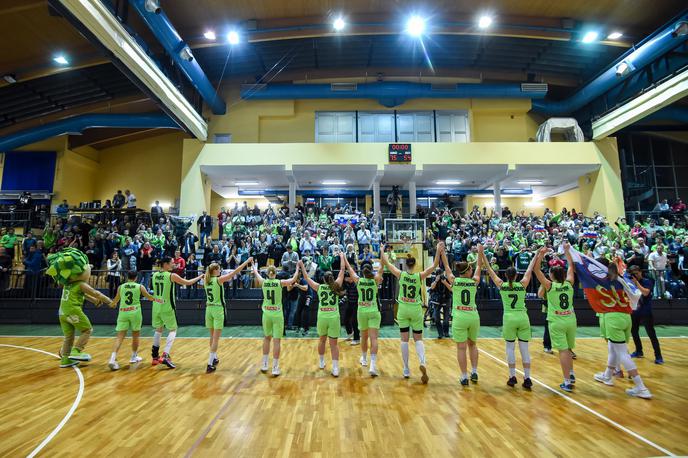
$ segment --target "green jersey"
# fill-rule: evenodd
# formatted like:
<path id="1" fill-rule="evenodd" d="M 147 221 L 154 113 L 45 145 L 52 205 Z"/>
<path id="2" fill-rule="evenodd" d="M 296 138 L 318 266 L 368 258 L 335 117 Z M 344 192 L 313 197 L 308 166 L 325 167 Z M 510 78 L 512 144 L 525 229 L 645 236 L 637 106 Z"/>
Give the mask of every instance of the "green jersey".
<path id="1" fill-rule="evenodd" d="M 82 307 L 85 299 L 85 295 L 82 291 L 80 287 L 81 282 L 75 282 L 64 286 L 60 303 L 60 314 L 68 314 L 70 309 L 75 307 L 80 308 Z"/>
<path id="2" fill-rule="evenodd" d="M 263 296 L 262 309 L 264 314 L 273 315 L 277 316 L 282 314 L 282 290 L 281 281 L 277 279 L 265 279 L 262 286 Z"/>
<path id="3" fill-rule="evenodd" d="M 126 282 L 119 287 L 120 302 L 119 300 L 119 312 L 134 312 L 140 310 L 141 304 L 140 305 L 141 287 L 137 282 Z"/>
<path id="4" fill-rule="evenodd" d="M 171 272 L 159 271 L 153 274 L 152 278 L 153 292 L 153 296 L 157 299 L 162 300 L 161 305 L 175 308 L 175 289 L 174 284 L 171 280 Z"/>
<path id="5" fill-rule="evenodd" d="M 476 296 L 477 294 L 477 286 L 473 278 L 455 277 L 452 287 L 452 317 L 455 318 L 461 314 L 477 314 Z"/>
<path id="6" fill-rule="evenodd" d="M 326 284 L 321 284 L 318 289 L 318 298 L 319 302 L 318 317 L 322 317 L 326 318 L 339 316 L 339 310 L 338 306 L 340 297 L 336 292 L 332 290 L 330 286 Z"/>
<path id="7" fill-rule="evenodd" d="M 400 307 L 411 307 L 416 308 L 422 306 L 421 279 L 419 273 L 412 274 L 402 271 L 399 280 L 399 284 L 398 303 Z"/>
<path id="8" fill-rule="evenodd" d="M 375 280 L 376 279 L 360 278 L 357 285 L 358 295 L 358 302 L 359 312 L 377 311 L 377 298 L 378 286 Z"/>
<path id="9" fill-rule="evenodd" d="M 520 282 L 514 282 L 510 288 L 508 282 L 504 282 L 500 289 L 500 294 L 505 314 L 520 312 L 526 312 L 526 306 L 525 302 L 526 294 L 526 290 Z"/>
<path id="10" fill-rule="evenodd" d="M 223 286 L 218 281 L 218 277 L 211 277 L 208 283 L 204 285 L 206 296 L 206 304 L 209 306 L 224 306 L 224 290 Z"/>
<path id="11" fill-rule="evenodd" d="M 550 290 L 547 293 L 547 303 L 548 307 L 547 312 L 547 321 L 575 319 L 575 314 L 573 308 L 573 287 L 570 282 L 566 281 L 563 283 L 552 282 Z"/>

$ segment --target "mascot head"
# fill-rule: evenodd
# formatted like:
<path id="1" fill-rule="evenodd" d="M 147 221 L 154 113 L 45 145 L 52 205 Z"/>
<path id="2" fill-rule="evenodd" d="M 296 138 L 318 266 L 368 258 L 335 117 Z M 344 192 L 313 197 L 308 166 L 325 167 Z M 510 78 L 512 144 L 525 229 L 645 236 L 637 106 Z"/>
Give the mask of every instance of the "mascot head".
<path id="1" fill-rule="evenodd" d="M 59 252 L 49 255 L 47 259 L 49 266 L 46 274 L 51 276 L 58 284 L 64 285 L 72 283 L 76 281 L 85 281 L 90 277 L 91 267 L 85 254 L 81 251 L 75 248 L 65 248 Z"/>

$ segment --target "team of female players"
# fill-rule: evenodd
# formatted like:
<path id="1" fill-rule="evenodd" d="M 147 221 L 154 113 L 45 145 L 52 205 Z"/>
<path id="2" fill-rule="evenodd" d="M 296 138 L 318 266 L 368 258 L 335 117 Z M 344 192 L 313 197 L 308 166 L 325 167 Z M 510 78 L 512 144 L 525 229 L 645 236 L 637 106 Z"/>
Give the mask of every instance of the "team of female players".
<path id="1" fill-rule="evenodd" d="M 558 350 L 564 380 L 559 388 L 572 393 L 575 382 L 573 367 L 573 351 L 575 347 L 576 317 L 573 308 L 574 265 L 567 243 L 564 248 L 568 263 L 567 271 L 558 266 L 551 268 L 548 279 L 539 268 L 547 249 L 542 248 L 532 260 L 521 280 L 517 281 L 517 270 L 511 267 L 505 271 L 506 280 L 502 280 L 491 267 L 481 247 L 475 268 L 468 262 L 458 262 L 456 273 L 452 272 L 444 245 L 440 242 L 433 264 L 422 272 L 415 272 L 415 258 L 407 257 L 403 271 L 390 263 L 383 248 L 381 252 L 381 262 L 399 281 L 397 322 L 400 331 L 403 377 L 410 378 L 409 341 L 412 333 L 418 359 L 422 384 L 429 381 L 422 335 L 423 327 L 422 290 L 426 279 L 442 261 L 446 275 L 443 285 L 452 291 L 452 336 L 456 344 L 460 372 L 459 383 L 463 386 L 478 382 L 478 338 L 480 322 L 476 298 L 481 273 L 484 268 L 500 293 L 503 309 L 503 329 L 509 373 L 507 385 L 513 388 L 518 382 L 516 376 L 516 341 L 521 355 L 524 379 L 522 385 L 526 389 L 531 389 L 529 342 L 531 329 L 526 307 L 526 290 L 534 272 L 540 282 L 540 294 L 547 302 L 547 316 L 553 348 Z M 175 368 L 169 355 L 176 333 L 177 325 L 174 310 L 174 284 L 190 285 L 205 277 L 204 286 L 207 298 L 205 322 L 210 332 L 210 349 L 206 373 L 214 372 L 219 362 L 217 353 L 218 343 L 224 324 L 224 304 L 223 283 L 230 280 L 247 266 L 252 265 L 255 277 L 263 292 L 262 313 L 263 340 L 261 370 L 267 373 L 272 342 L 272 376 L 280 376 L 279 362 L 284 325 L 282 306 L 282 287 L 306 287 L 298 284 L 300 274 L 318 295 L 317 321 L 319 368 L 324 370 L 326 345 L 330 347 L 332 377 L 340 376 L 338 340 L 341 328 L 339 306 L 346 270 L 358 289 L 358 323 L 361 333 L 361 366 L 368 366 L 371 377 L 379 376 L 377 364 L 378 340 L 381 318 L 377 305 L 377 292 L 382 279 L 382 268 L 375 274 L 371 265 L 365 265 L 359 277 L 344 255 L 340 253 L 341 268 L 336 279 L 332 272 L 325 272 L 322 284 L 311 279 L 302 262 L 291 279 L 276 280 L 276 268 L 267 268 L 267 278 L 263 278 L 251 257 L 231 273 L 222 275 L 219 264 L 212 263 L 203 275 L 187 280 L 171 272 L 173 265 L 169 258 L 162 261 L 162 270 L 153 276 L 153 296 L 149 295 L 143 287 L 131 281 L 121 285 L 113 305 L 120 302 L 120 311 L 116 329 L 118 333 L 109 365 L 112 370 L 118 369 L 116 354 L 128 329 L 132 330 L 132 364 L 141 360 L 137 355 L 140 318 L 132 322 L 130 311 L 140 310 L 140 295 L 153 299 L 153 325 L 155 332 L 152 350 L 152 365 L 162 364 Z M 630 357 L 623 358 L 625 343 L 611 340 L 602 329 L 602 334 L 610 341 L 608 366 L 604 373 L 596 374 L 595 380 L 613 386 L 610 375 L 620 363 L 624 364 L 635 382 L 635 387 L 626 391 L 630 395 L 645 398 L 651 397 Z M 159 350 L 163 327 L 169 329 L 165 349 L 161 357 Z M 467 368 L 469 359 L 471 366 L 470 376 Z"/>

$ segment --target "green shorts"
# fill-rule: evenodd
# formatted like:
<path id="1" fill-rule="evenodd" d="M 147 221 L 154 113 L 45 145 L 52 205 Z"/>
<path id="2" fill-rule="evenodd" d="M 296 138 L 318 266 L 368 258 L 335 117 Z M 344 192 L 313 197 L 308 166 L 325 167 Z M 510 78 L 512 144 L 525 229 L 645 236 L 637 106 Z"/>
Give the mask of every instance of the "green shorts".
<path id="1" fill-rule="evenodd" d="M 502 334 L 504 339 L 508 341 L 513 341 L 517 340 L 526 342 L 530 340 L 531 336 L 531 330 L 529 318 L 526 312 L 521 313 L 512 313 L 504 314 L 503 319 L 503 323 Z"/>
<path id="2" fill-rule="evenodd" d="M 605 313 L 604 320 L 606 336 L 608 340 L 614 343 L 627 343 L 630 339 L 632 323 L 631 315 L 626 313 L 618 312 Z"/>
<path id="3" fill-rule="evenodd" d="M 224 307 L 220 305 L 206 305 L 205 322 L 206 328 L 216 330 L 224 328 L 224 317 L 225 319 Z"/>
<path id="4" fill-rule="evenodd" d="M 157 329 L 158 328 L 164 327 L 170 330 L 175 330 L 178 328 L 175 311 L 171 305 L 154 302 L 152 309 L 152 327 Z"/>
<path id="5" fill-rule="evenodd" d="M 330 338 L 339 338 L 341 330 L 340 316 L 338 314 L 337 316 L 327 317 L 317 316 L 317 327 L 318 337 L 327 336 Z"/>
<path id="6" fill-rule="evenodd" d="M 480 328 L 480 318 L 478 314 L 460 314 L 453 319 L 452 326 L 452 337 L 455 342 L 460 343 L 466 342 L 468 339 L 476 343 Z"/>
<path id="7" fill-rule="evenodd" d="M 117 319 L 116 330 L 118 332 L 131 330 L 132 331 L 140 331 L 142 326 L 142 313 L 140 309 L 135 311 L 119 312 Z"/>
<path id="8" fill-rule="evenodd" d="M 412 306 L 400 305 L 397 312 L 397 321 L 400 328 L 409 328 L 415 332 L 422 332 L 423 328 L 423 310 L 421 306 L 416 307 Z"/>
<path id="9" fill-rule="evenodd" d="M 86 331 L 92 328 L 90 321 L 83 311 L 81 307 L 65 307 L 64 309 L 60 307 L 59 317 L 60 325 L 65 336 L 70 336 L 74 335 L 76 329 L 80 332 Z"/>
<path id="10" fill-rule="evenodd" d="M 282 338 L 284 334 L 284 317 L 281 313 L 273 315 L 263 313 L 262 318 L 262 325 L 264 333 L 264 336 L 273 338 L 278 339 Z"/>
<path id="11" fill-rule="evenodd" d="M 358 327 L 360 331 L 365 331 L 371 328 L 374 329 L 380 329 L 381 319 L 381 314 L 378 310 L 368 311 L 364 311 L 362 312 L 360 306 L 357 313 Z"/>
<path id="12" fill-rule="evenodd" d="M 568 319 L 563 320 L 555 320 L 549 322 L 549 328 L 552 345 L 552 348 L 559 350 L 566 350 L 568 349 L 573 350 L 575 347 L 575 341 L 577 325 L 576 320 Z"/>
<path id="13" fill-rule="evenodd" d="M 595 315 L 598 317 L 599 326 L 600 330 L 600 337 L 607 339 L 605 324 L 605 320 L 604 319 L 606 314 L 601 314 L 599 313 Z"/>

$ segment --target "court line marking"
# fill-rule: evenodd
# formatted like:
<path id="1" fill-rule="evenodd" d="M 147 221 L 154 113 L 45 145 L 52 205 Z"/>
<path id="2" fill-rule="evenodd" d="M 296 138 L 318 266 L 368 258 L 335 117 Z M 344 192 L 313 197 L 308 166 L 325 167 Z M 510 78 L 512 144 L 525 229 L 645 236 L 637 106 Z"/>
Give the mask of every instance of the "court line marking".
<path id="1" fill-rule="evenodd" d="M 0 338 L 62 338 L 62 335 L 18 335 L 0 335 Z M 232 339 L 263 340 L 263 336 L 221 336 L 220 339 Z M 310 340 L 316 340 L 317 336 L 306 337 L 300 336 L 289 336 L 282 338 L 286 340 L 295 340 L 299 339 Z M 183 339 L 206 339 L 209 337 L 207 336 L 176 336 L 174 340 Z M 668 339 L 688 339 L 688 336 L 668 336 L 662 337 L 658 336 L 659 340 Z M 591 336 L 576 337 L 576 340 L 601 340 L 601 337 Z M 108 336 L 95 336 L 91 335 L 90 339 L 111 339 L 116 337 L 116 335 Z M 480 340 L 494 340 L 503 341 L 503 337 L 480 337 Z M 400 336 L 392 337 L 377 337 L 381 340 L 398 340 Z M 439 339 L 435 337 L 424 336 L 424 340 L 434 341 Z M 152 335 L 149 336 L 141 335 L 140 339 L 152 338 Z M 542 340 L 542 337 L 534 337 L 533 340 Z M 640 337 L 647 339 L 644 335 Z M 340 340 L 344 341 L 342 337 Z M 449 340 L 452 338 L 445 338 Z"/>
<path id="2" fill-rule="evenodd" d="M 628 434 L 668 456 L 676 456 L 675 454 L 644 437 L 639 434 L 620 424 L 567 395 L 532 377 L 531 378 L 532 381 L 586 411 L 619 430 Z M 501 359 L 482 349 L 478 350 L 485 355 L 503 365 L 508 367 L 508 363 Z M 519 374 L 524 375 L 523 371 L 516 369 Z"/>
<path id="3" fill-rule="evenodd" d="M 26 458 L 33 458 L 56 436 L 75 412 L 83 396 L 84 390 L 84 381 L 83 374 L 77 366 L 72 366 L 76 373 L 79 380 L 79 389 L 75 400 L 67 413 L 57 426 L 52 431 Z M 0 347 L 6 347 L 27 350 L 45 354 L 59 359 L 59 355 L 35 348 L 8 344 L 0 344 Z"/>

